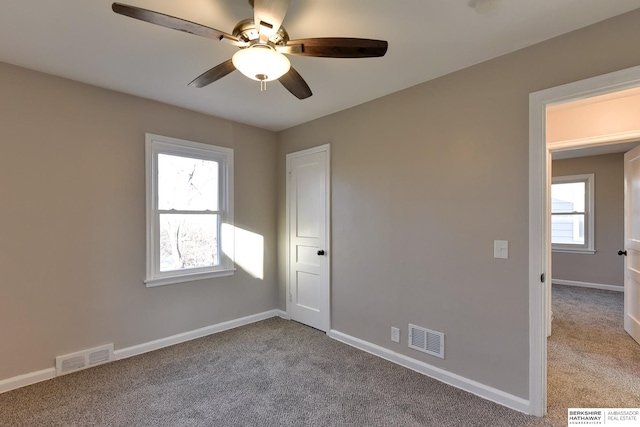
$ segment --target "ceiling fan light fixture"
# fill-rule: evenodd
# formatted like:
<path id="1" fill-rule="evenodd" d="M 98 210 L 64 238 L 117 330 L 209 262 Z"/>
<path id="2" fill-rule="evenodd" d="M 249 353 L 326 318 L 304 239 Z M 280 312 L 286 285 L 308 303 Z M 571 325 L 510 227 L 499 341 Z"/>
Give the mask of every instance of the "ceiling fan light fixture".
<path id="1" fill-rule="evenodd" d="M 249 78 L 258 81 L 270 81 L 277 80 L 289 71 L 290 67 L 290 62 L 285 56 L 268 46 L 264 45 L 255 45 L 248 48 L 241 49 L 233 55 L 232 62 L 236 69 Z"/>

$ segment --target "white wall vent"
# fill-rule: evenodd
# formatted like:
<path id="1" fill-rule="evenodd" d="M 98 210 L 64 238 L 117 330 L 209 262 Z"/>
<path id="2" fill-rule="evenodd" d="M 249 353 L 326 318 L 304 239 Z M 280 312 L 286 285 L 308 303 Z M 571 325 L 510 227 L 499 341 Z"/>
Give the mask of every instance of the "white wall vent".
<path id="1" fill-rule="evenodd" d="M 409 324 L 408 343 L 409 347 L 426 353 L 440 358 L 444 359 L 444 334 L 414 325 Z"/>
<path id="2" fill-rule="evenodd" d="M 56 357 L 56 375 L 62 375 L 77 371 L 112 361 L 113 359 L 113 344 L 108 344 L 106 345 L 74 353 Z"/>

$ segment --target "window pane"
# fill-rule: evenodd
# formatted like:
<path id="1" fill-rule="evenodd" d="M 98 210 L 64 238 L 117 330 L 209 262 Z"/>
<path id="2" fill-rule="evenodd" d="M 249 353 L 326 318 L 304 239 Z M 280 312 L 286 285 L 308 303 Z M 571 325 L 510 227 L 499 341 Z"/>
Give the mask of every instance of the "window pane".
<path id="1" fill-rule="evenodd" d="M 183 157 L 165 154 L 158 154 L 158 209 L 163 210 L 205 210 L 218 211 L 218 162 L 214 161 Z"/>
<path id="2" fill-rule="evenodd" d="M 552 221 L 552 235 L 551 239 L 553 244 L 565 244 L 584 245 L 585 243 L 584 229 L 585 221 L 585 215 L 581 214 L 572 215 L 568 214 L 554 214 L 551 219 Z"/>
<path id="3" fill-rule="evenodd" d="M 574 182 L 572 183 L 566 183 L 552 184 L 551 192 L 552 202 L 552 212 L 585 212 L 585 200 L 586 182 Z"/>
<path id="4" fill-rule="evenodd" d="M 218 228 L 219 216 L 214 214 L 160 214 L 160 271 L 164 272 L 169 271 L 215 266 L 219 265 L 218 241 Z"/>

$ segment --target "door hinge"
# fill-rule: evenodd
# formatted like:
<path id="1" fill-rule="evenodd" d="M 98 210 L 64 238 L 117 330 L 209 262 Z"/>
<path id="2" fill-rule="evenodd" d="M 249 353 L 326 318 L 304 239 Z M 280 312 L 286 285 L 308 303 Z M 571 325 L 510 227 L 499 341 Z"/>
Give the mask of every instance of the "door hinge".
<path id="1" fill-rule="evenodd" d="M 540 277 L 540 279 L 541 283 L 545 283 L 545 275 L 543 272 Z"/>

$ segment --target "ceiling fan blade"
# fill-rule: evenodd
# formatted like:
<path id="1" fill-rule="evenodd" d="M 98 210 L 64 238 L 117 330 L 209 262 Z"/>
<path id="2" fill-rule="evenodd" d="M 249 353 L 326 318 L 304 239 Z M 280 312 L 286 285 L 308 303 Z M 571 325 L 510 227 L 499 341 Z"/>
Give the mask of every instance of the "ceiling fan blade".
<path id="1" fill-rule="evenodd" d="M 117 3 L 112 3 L 112 10 L 116 13 L 143 21 L 184 32 L 216 40 L 225 40 L 239 46 L 242 43 L 234 36 L 209 27 L 179 18 L 153 11 L 133 6 Z"/>
<path id="2" fill-rule="evenodd" d="M 388 41 L 367 39 L 351 38 L 310 38 L 304 39 L 290 40 L 287 45 L 277 49 L 282 53 L 301 56 L 325 57 L 338 58 L 357 58 L 380 57 L 385 55 L 388 47 Z"/>
<path id="3" fill-rule="evenodd" d="M 305 99 L 313 95 L 307 83 L 296 70 L 291 66 L 289 70 L 286 74 L 279 78 L 280 83 L 290 92 L 299 99 Z"/>
<path id="4" fill-rule="evenodd" d="M 278 31 L 283 21 L 288 9 L 289 4 L 289 0 L 253 0 L 254 14 L 254 21 L 256 26 L 259 30 L 261 42 L 266 43 L 273 34 Z"/>
<path id="5" fill-rule="evenodd" d="M 232 72 L 236 69 L 233 64 L 231 58 L 207 71 L 189 83 L 189 86 L 201 88 L 210 84 L 218 80 Z"/>

